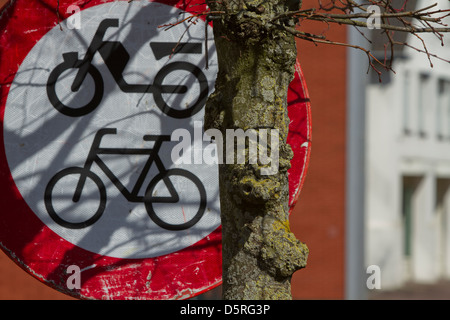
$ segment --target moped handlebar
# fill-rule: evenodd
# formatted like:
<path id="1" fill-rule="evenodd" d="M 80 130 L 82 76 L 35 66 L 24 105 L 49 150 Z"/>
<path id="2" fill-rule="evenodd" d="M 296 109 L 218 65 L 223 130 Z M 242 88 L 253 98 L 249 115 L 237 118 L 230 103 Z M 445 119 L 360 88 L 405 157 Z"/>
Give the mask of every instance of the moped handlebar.
<path id="1" fill-rule="evenodd" d="M 169 135 L 144 135 L 143 138 L 144 141 L 171 141 L 171 136 Z"/>

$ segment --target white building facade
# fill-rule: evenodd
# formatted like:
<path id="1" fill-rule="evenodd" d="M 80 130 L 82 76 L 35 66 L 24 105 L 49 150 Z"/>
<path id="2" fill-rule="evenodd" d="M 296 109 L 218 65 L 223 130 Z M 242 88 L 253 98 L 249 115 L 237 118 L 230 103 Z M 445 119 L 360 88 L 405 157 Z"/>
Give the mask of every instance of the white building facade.
<path id="1" fill-rule="evenodd" d="M 432 57 L 433 69 L 425 54 L 418 53 L 411 49 L 404 48 L 401 58 L 395 58 L 393 66 L 396 74 L 386 75 L 381 84 L 375 81 L 367 85 L 366 93 L 365 154 L 365 220 L 366 228 L 365 251 L 367 265 L 376 265 L 380 266 L 382 289 L 391 289 L 399 287 L 409 281 L 430 283 L 445 279 L 450 279 L 450 63 Z M 450 35 L 446 36 L 445 47 L 434 35 L 421 35 L 427 44 L 427 50 L 445 59 L 450 60 Z M 422 42 L 416 37 L 408 35 L 408 43 L 423 50 Z M 440 7 L 446 9 L 450 8 L 449 1 L 440 1 Z M 418 7 L 422 8 L 430 4 L 425 1 L 418 1 Z"/>

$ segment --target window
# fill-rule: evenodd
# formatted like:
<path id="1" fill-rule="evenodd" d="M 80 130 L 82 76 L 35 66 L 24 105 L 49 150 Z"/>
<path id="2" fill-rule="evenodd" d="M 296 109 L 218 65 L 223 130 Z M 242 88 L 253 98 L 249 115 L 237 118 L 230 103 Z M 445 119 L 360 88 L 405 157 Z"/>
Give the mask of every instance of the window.
<path id="1" fill-rule="evenodd" d="M 418 112 L 417 116 L 418 124 L 418 132 L 420 137 L 426 137 L 426 117 L 427 105 L 429 105 L 428 100 L 430 92 L 430 78 L 429 74 L 420 74 L 419 87 Z"/>
<path id="2" fill-rule="evenodd" d="M 410 73 L 411 72 L 407 71 L 404 73 L 403 82 L 403 95 L 402 116 L 402 120 L 403 132 L 406 136 L 407 135 L 411 134 L 411 111 L 410 90 L 411 83 L 410 82 Z"/>
<path id="3" fill-rule="evenodd" d="M 420 183 L 421 183 L 422 177 L 418 176 L 403 176 L 402 187 L 402 207 L 403 229 L 403 254 L 405 259 L 408 260 L 410 259 L 413 253 L 413 241 L 414 215 L 414 211 L 416 211 L 415 204 L 415 198 L 417 189 Z"/>
<path id="4" fill-rule="evenodd" d="M 436 133 L 437 139 L 442 140 L 447 139 L 445 138 L 450 138 L 450 132 L 449 128 L 450 124 L 450 80 L 444 79 L 440 79 L 438 83 L 438 95 L 436 109 Z"/>

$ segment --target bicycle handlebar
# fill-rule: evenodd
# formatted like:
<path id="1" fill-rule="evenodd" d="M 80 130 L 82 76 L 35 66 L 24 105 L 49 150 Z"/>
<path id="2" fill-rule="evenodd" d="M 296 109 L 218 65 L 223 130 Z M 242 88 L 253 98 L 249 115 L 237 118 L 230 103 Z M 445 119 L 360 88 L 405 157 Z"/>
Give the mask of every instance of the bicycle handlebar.
<path id="1" fill-rule="evenodd" d="M 103 128 L 99 130 L 98 130 L 94 139 L 93 145 L 99 146 L 101 140 L 104 135 L 113 134 L 117 134 L 117 129 L 115 128 Z M 169 135 L 144 135 L 143 138 L 144 141 L 152 141 L 156 142 L 171 141 L 171 136 Z"/>

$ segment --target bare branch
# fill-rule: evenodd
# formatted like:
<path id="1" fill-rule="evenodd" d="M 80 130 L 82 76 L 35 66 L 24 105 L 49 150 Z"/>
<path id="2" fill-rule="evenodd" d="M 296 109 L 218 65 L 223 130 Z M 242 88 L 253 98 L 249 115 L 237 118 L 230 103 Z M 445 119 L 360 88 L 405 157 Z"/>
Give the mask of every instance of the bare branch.
<path id="1" fill-rule="evenodd" d="M 284 17 L 289 16 L 296 17 L 299 21 L 300 30 L 304 21 L 317 21 L 325 23 L 329 26 L 333 24 L 354 26 L 371 44 L 371 42 L 360 30 L 360 28 L 368 28 L 368 19 L 373 18 L 373 13 L 368 10 L 369 5 L 376 5 L 385 12 L 381 12 L 375 17 L 380 19 L 381 23 L 377 26 L 387 39 L 384 45 L 385 57 L 383 62 L 373 56 L 368 49 L 349 44 L 339 43 L 302 32 L 295 30 L 286 30 L 300 39 L 310 41 L 317 43 L 340 45 L 361 50 L 367 55 L 370 61 L 369 64 L 376 73 L 380 76 L 380 72 L 376 67 L 381 67 L 392 71 L 392 62 L 394 55 L 394 46 L 401 46 L 408 47 L 426 55 L 432 68 L 433 64 L 431 58 L 436 58 L 450 63 L 450 61 L 442 58 L 434 54 L 430 53 L 423 38 L 418 35 L 424 33 L 433 34 L 443 43 L 444 34 L 450 32 L 450 28 L 443 20 L 450 16 L 450 9 L 441 10 L 436 8 L 438 3 L 434 3 L 421 8 L 407 8 L 408 1 L 404 1 L 402 7 L 399 9 L 394 8 L 392 0 L 367 0 L 365 4 L 359 4 L 352 0 L 330 0 L 325 6 L 322 0 L 318 0 L 318 7 L 285 13 Z M 422 48 L 415 47 L 405 41 L 399 41 L 394 38 L 394 32 L 407 33 L 412 35 L 418 39 L 422 44 Z M 390 50 L 390 58 L 388 59 L 387 51 Z"/>
<path id="2" fill-rule="evenodd" d="M 261 13 L 261 21 L 252 16 L 252 23 L 263 29 L 269 30 L 273 28 L 282 29 L 300 39 L 312 42 L 316 44 L 329 44 L 353 48 L 363 51 L 369 59 L 369 65 L 380 77 L 381 73 L 377 67 L 392 71 L 392 59 L 394 55 L 394 46 L 405 46 L 427 55 L 431 66 L 433 66 L 431 58 L 436 58 L 449 62 L 449 61 L 429 52 L 424 41 L 419 35 L 424 33 L 433 34 L 443 43 L 444 34 L 450 32 L 450 27 L 444 22 L 445 18 L 450 17 L 450 9 L 443 10 L 437 9 L 437 2 L 421 8 L 407 8 L 408 0 L 404 1 L 400 9 L 394 8 L 392 0 L 367 0 L 365 4 L 360 4 L 352 0 L 328 0 L 325 5 L 325 0 L 318 0 L 318 6 L 310 8 L 301 8 L 297 10 L 284 12 L 268 17 Z M 368 19 L 373 18 L 373 13 L 368 10 L 369 5 L 376 5 L 385 11 L 376 16 L 383 22 L 378 25 L 386 38 L 384 49 L 385 53 L 383 62 L 372 54 L 368 49 L 350 44 L 338 42 L 328 39 L 324 33 L 319 35 L 306 32 L 301 29 L 304 21 L 317 21 L 325 23 L 330 28 L 333 24 L 354 26 L 371 44 L 371 42 L 360 29 L 368 27 Z M 207 20 L 220 19 L 224 16 L 240 15 L 248 5 L 245 0 L 241 0 L 234 7 L 237 13 L 230 9 L 229 0 L 208 0 L 212 3 L 221 3 L 221 10 L 200 10 L 181 20 L 160 27 L 166 30 L 183 23 L 195 23 L 196 19 L 202 17 Z M 413 34 L 422 44 L 422 48 L 417 48 L 403 41 L 395 40 L 394 32 Z M 294 24 L 285 23 L 290 19 Z"/>

